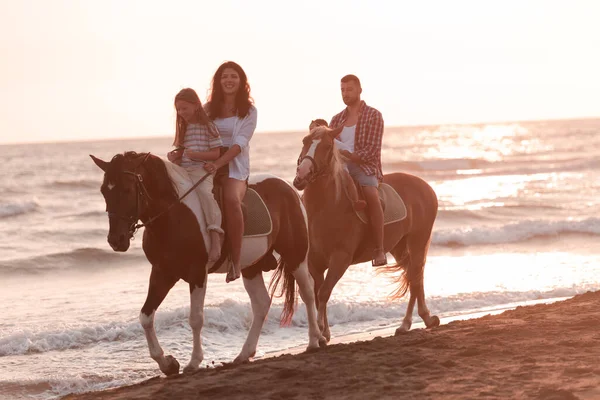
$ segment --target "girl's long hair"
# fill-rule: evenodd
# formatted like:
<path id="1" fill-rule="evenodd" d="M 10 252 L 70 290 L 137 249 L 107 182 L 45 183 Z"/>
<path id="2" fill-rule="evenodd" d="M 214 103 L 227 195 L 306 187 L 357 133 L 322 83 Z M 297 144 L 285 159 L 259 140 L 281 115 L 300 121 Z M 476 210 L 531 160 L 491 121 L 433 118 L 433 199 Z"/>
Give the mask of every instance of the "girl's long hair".
<path id="1" fill-rule="evenodd" d="M 211 120 L 206 113 L 203 107 L 199 97 L 193 89 L 189 88 L 183 88 L 175 97 L 174 102 L 180 101 L 184 101 L 197 106 L 196 113 L 195 115 L 200 124 L 207 125 L 210 135 L 215 137 L 219 135 L 218 131 Z M 178 147 L 183 145 L 188 124 L 181 116 L 177 115 L 176 120 L 175 138 L 173 144 L 174 146 Z"/>
<path id="2" fill-rule="evenodd" d="M 221 83 L 221 79 L 223 72 L 226 68 L 231 68 L 236 71 L 240 78 L 240 85 L 235 100 L 235 112 L 238 117 L 243 118 L 247 116 L 250 108 L 253 104 L 253 100 L 250 94 L 250 86 L 248 82 L 246 74 L 240 65 L 232 61 L 227 61 L 219 66 L 212 79 L 210 92 L 206 108 L 209 117 L 212 121 L 221 116 L 221 107 L 224 101 L 224 95 Z"/>

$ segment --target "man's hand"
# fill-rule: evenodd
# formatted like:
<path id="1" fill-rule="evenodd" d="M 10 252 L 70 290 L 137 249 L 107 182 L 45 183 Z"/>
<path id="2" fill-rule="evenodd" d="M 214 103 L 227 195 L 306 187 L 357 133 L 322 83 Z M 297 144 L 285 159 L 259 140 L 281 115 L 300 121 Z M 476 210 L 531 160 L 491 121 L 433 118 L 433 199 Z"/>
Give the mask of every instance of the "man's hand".
<path id="1" fill-rule="evenodd" d="M 330 129 L 324 126 L 317 126 L 310 131 L 310 134 L 316 138 L 319 138 L 328 132 L 331 131 Z"/>
<path id="2" fill-rule="evenodd" d="M 347 150 L 340 150 L 340 154 L 346 159 L 356 164 L 360 164 L 361 163 L 361 159 L 355 154 L 350 152 Z"/>

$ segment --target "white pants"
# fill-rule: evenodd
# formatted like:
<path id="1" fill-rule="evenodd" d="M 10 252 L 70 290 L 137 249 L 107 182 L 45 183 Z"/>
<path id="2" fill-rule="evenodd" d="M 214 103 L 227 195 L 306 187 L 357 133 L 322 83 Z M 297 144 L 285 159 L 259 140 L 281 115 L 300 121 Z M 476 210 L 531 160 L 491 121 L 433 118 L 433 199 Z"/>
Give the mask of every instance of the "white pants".
<path id="1" fill-rule="evenodd" d="M 210 174 L 205 180 L 196 187 L 195 191 L 199 198 L 204 216 L 205 216 L 208 231 L 215 231 L 221 233 L 225 233 L 221 227 L 222 221 L 222 215 L 217 202 L 215 199 L 212 191 L 214 174 Z M 197 166 L 193 167 L 187 167 L 185 168 L 189 176 L 194 184 L 200 180 L 208 172 L 201 166 Z"/>

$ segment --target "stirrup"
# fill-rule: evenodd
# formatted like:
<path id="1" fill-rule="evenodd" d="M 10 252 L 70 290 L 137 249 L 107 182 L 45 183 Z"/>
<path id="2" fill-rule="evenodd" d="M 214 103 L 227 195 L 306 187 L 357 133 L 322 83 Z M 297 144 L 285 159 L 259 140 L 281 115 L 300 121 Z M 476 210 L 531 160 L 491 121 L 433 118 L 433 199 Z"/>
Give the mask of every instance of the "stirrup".
<path id="1" fill-rule="evenodd" d="M 374 248 L 373 254 L 374 258 L 372 260 L 372 266 L 374 267 L 383 266 L 387 265 L 387 257 L 384 250 L 380 248 L 376 248 L 375 250 Z M 385 257 L 381 260 L 377 261 L 376 257 L 377 257 L 380 251 L 383 252 L 384 256 Z"/>

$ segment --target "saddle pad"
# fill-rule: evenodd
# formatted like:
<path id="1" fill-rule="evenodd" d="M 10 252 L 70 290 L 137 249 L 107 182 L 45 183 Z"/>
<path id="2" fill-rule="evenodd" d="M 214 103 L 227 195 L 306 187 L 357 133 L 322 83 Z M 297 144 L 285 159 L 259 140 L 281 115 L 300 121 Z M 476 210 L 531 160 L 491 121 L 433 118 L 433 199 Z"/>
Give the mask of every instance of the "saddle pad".
<path id="1" fill-rule="evenodd" d="M 407 214 L 405 204 L 400 196 L 389 184 L 381 183 L 378 188 L 378 193 L 381 200 L 382 198 L 385 204 L 384 215 L 384 225 L 386 225 L 401 221 L 406 218 Z M 365 211 L 356 212 L 356 214 L 363 223 L 369 223 Z"/>
<path id="2" fill-rule="evenodd" d="M 253 188 L 248 188 L 244 197 L 243 202 L 245 209 L 244 218 L 245 216 L 244 233 L 244 237 L 255 237 L 269 235 L 272 231 L 272 222 L 270 214 L 265 203 L 258 193 Z"/>

